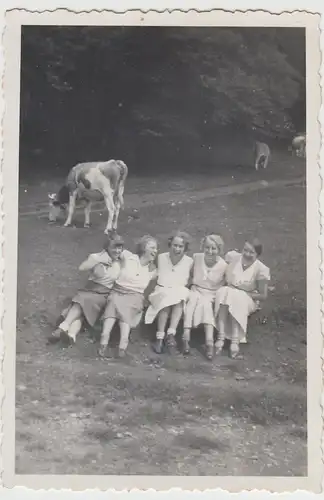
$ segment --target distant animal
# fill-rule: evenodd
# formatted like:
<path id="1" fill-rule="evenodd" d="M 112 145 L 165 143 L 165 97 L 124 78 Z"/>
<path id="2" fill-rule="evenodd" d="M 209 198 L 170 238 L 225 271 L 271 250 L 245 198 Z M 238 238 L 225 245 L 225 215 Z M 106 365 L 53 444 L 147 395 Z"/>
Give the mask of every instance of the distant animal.
<path id="1" fill-rule="evenodd" d="M 267 168 L 270 156 L 270 150 L 269 146 L 265 143 L 256 141 L 255 143 L 254 154 L 255 163 L 254 165 L 256 170 L 258 171 L 259 167 Z"/>
<path id="2" fill-rule="evenodd" d="M 49 202 L 49 222 L 55 222 L 62 211 L 67 211 L 67 216 L 64 226 L 70 226 L 71 224 L 77 202 L 84 203 L 85 220 L 84 227 L 89 227 L 90 223 L 90 219 L 91 205 L 93 201 L 104 201 L 108 212 L 108 221 L 104 232 L 107 234 L 112 230 L 117 230 L 118 220 L 120 209 L 124 207 L 124 189 L 126 180 L 128 173 L 128 168 L 123 161 L 113 159 L 105 162 L 97 162 L 79 163 L 72 168 L 69 173 L 65 183 L 57 193 L 48 194 Z"/>
<path id="3" fill-rule="evenodd" d="M 306 155 L 306 134 L 299 134 L 293 138 L 292 143 L 292 152 L 296 154 L 299 157 L 305 157 Z"/>

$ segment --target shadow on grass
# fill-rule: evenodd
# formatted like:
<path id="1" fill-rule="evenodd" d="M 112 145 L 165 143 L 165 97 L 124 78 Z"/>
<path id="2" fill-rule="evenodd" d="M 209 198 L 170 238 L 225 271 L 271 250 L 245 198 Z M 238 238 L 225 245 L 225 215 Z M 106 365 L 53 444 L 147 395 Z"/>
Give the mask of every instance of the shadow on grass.
<path id="1" fill-rule="evenodd" d="M 198 450 L 202 453 L 211 450 L 216 450 L 222 452 L 230 448 L 225 443 L 218 439 L 213 438 L 213 439 L 203 436 L 198 436 L 188 431 L 187 430 L 184 434 L 180 435 L 175 438 L 175 445 L 185 448 L 193 449 Z"/>

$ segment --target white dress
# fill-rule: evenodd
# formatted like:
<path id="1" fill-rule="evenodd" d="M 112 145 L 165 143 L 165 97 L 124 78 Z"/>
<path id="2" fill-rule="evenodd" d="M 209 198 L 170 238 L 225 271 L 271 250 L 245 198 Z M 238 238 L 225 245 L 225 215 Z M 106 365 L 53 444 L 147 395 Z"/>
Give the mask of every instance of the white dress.
<path id="1" fill-rule="evenodd" d="M 209 324 L 215 327 L 215 323 L 213 307 L 216 291 L 225 284 L 225 275 L 227 264 L 224 259 L 220 257 L 216 263 L 211 268 L 205 264 L 204 253 L 198 253 L 193 256 L 194 263 L 193 272 L 193 284 L 190 291 L 188 301 L 185 308 L 184 321 L 184 328 L 195 328 L 201 324 Z"/>
<path id="2" fill-rule="evenodd" d="M 131 292 L 143 294 L 145 290 L 148 286 L 150 281 L 156 277 L 156 271 L 155 266 L 152 270 L 150 265 L 143 266 L 141 264 L 139 256 L 127 250 L 122 251 L 121 270 L 115 284 L 116 286 Z"/>
<path id="3" fill-rule="evenodd" d="M 178 263 L 174 265 L 172 263 L 169 252 L 159 254 L 158 259 L 158 276 L 157 285 L 154 290 L 149 296 L 150 305 L 146 312 L 145 319 L 145 323 L 149 324 L 153 322 L 158 313 L 163 309 L 181 302 L 185 303 L 188 299 L 189 291 L 187 287 L 193 262 L 192 258 L 186 255 L 184 255 Z"/>
<path id="4" fill-rule="evenodd" d="M 270 269 L 257 259 L 253 264 L 244 270 L 242 264 L 242 258 L 241 254 L 235 251 L 231 251 L 226 255 L 225 259 L 228 263 L 226 274 L 226 281 L 229 286 L 222 287 L 216 292 L 215 301 L 215 310 L 216 326 L 219 330 L 218 319 L 218 313 L 221 304 L 228 306 L 230 315 L 236 320 L 240 327 L 239 338 L 240 342 L 245 341 L 247 327 L 248 317 L 251 313 L 255 312 L 257 308 L 257 303 L 245 292 L 253 292 L 257 291 L 257 282 L 263 280 L 270 280 Z M 231 340 L 231 325 L 228 321 L 225 327 L 225 337 Z M 232 284 L 236 288 L 231 287 Z"/>
<path id="5" fill-rule="evenodd" d="M 106 308 L 103 315 L 104 319 L 110 318 L 114 318 L 129 325 L 132 328 L 136 327 L 141 320 L 144 307 L 144 293 L 151 280 L 155 278 L 156 274 L 156 269 L 152 266 L 148 265 L 144 266 L 141 264 L 139 256 L 128 251 L 124 250 L 122 254 L 122 262 L 120 275 L 116 281 L 111 293 L 108 299 Z"/>

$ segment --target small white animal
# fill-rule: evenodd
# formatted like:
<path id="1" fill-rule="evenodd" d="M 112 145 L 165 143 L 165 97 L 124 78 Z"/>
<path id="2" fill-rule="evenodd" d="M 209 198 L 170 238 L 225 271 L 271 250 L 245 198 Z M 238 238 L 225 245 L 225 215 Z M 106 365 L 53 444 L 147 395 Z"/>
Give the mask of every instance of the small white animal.
<path id="1" fill-rule="evenodd" d="M 298 134 L 297 136 L 293 138 L 292 143 L 292 152 L 295 153 L 299 157 L 305 157 L 306 155 L 306 134 Z"/>
<path id="2" fill-rule="evenodd" d="M 259 166 L 262 166 L 264 169 L 267 168 L 270 156 L 270 150 L 269 146 L 265 143 L 256 141 L 255 143 L 255 147 L 254 151 L 255 155 L 255 168 L 258 172 Z"/>
<path id="3" fill-rule="evenodd" d="M 55 222 L 62 210 L 68 210 L 68 214 L 64 226 L 68 226 L 72 224 L 72 219 L 77 201 L 85 202 L 85 221 L 84 226 L 89 228 L 90 222 L 91 202 L 104 200 L 108 211 L 108 219 L 105 234 L 117 229 L 118 218 L 120 209 L 124 207 L 124 200 L 123 198 L 125 183 L 128 173 L 128 169 L 125 163 L 119 160 L 110 160 L 105 162 L 101 162 L 79 163 L 71 169 L 64 185 L 57 193 L 49 194 L 49 222 Z"/>

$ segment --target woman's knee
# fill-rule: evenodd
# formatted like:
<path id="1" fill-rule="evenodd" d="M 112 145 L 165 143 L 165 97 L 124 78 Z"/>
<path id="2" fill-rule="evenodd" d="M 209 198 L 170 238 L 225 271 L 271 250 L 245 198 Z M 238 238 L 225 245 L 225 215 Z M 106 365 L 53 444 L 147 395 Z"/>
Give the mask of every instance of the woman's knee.
<path id="1" fill-rule="evenodd" d="M 170 315 L 171 311 L 171 306 L 168 306 L 164 308 L 159 311 L 159 315 Z"/>

